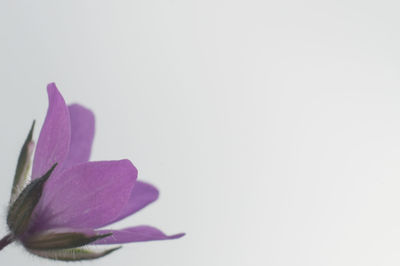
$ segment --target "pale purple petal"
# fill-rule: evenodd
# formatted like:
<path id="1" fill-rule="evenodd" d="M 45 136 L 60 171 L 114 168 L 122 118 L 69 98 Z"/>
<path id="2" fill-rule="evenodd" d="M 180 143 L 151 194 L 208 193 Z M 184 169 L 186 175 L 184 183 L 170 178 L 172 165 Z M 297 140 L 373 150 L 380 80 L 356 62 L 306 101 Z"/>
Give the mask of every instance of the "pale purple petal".
<path id="1" fill-rule="evenodd" d="M 71 167 L 76 164 L 85 162 L 89 161 L 94 136 L 95 128 L 95 121 L 94 114 L 88 109 L 78 104 L 68 105 L 70 115 L 71 125 L 71 140 L 70 144 L 69 153 L 63 166 L 64 169 L 67 169 Z"/>
<path id="2" fill-rule="evenodd" d="M 137 181 L 131 193 L 130 198 L 118 217 L 114 220 L 110 222 L 110 224 L 118 221 L 130 215 L 131 215 L 145 207 L 156 200 L 158 199 L 159 193 L 155 187 L 150 184 L 139 181 Z"/>
<path id="3" fill-rule="evenodd" d="M 41 177 L 44 174 L 51 168 L 54 163 L 58 163 L 59 165 L 52 174 L 55 175 L 61 170 L 60 167 L 66 158 L 69 150 L 70 142 L 70 118 L 68 109 L 62 96 L 56 87 L 54 83 L 50 83 L 47 88 L 49 101 L 49 105 L 47 113 L 38 141 L 34 157 L 32 172 L 32 177 L 33 179 Z"/>
<path id="4" fill-rule="evenodd" d="M 135 242 L 141 242 L 159 240 L 163 240 L 176 239 L 186 235 L 183 233 L 168 236 L 158 229 L 150 226 L 135 226 L 137 227 L 132 227 L 120 230 L 100 230 L 96 231 L 100 234 L 112 233 L 112 235 L 103 239 L 98 240 L 92 243 L 96 245 L 109 244 L 117 244 Z"/>
<path id="5" fill-rule="evenodd" d="M 42 203 L 39 208 L 35 213 L 36 220 L 33 226 L 35 230 L 39 230 L 61 227 L 84 228 L 97 228 L 107 224 L 118 216 L 127 202 L 137 177 L 137 170 L 129 160 L 115 161 L 89 162 L 77 165 L 57 176 L 55 176 L 48 181 L 52 183 L 51 190 L 46 189 L 49 187 L 46 183 L 45 193 L 45 197 L 41 199 Z"/>

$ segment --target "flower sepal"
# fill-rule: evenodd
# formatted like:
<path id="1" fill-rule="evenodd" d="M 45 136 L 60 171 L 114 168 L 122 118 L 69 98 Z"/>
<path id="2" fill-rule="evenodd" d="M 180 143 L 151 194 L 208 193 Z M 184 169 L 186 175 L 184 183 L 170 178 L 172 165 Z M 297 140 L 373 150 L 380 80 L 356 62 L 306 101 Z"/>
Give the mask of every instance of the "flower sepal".
<path id="1" fill-rule="evenodd" d="M 70 249 L 80 247 L 101 239 L 105 238 L 112 235 L 112 233 L 98 234 L 93 231 L 83 232 L 78 232 L 63 230 L 57 229 L 59 230 L 51 230 L 45 231 L 35 234 L 29 236 L 24 239 L 23 244 L 26 248 L 33 250 L 51 250 Z"/>
<path id="2" fill-rule="evenodd" d="M 32 181 L 29 185 L 26 186 L 15 201 L 11 206 L 8 212 L 7 219 L 7 224 L 13 235 L 17 237 L 22 235 L 27 230 L 30 223 L 32 214 L 41 197 L 44 187 L 46 182 L 57 165 L 56 163 L 41 177 Z"/>
<path id="3" fill-rule="evenodd" d="M 32 154 L 34 149 L 33 132 L 35 124 L 35 121 L 33 121 L 31 128 L 25 141 L 21 149 L 18 160 L 17 165 L 15 172 L 10 200 L 10 204 L 13 204 L 22 190 L 27 181 L 28 177 L 28 173 L 30 169 L 31 163 Z"/>
<path id="4" fill-rule="evenodd" d="M 121 248 L 121 246 L 117 247 L 100 251 L 96 251 L 84 248 L 69 249 L 55 250 L 32 250 L 28 249 L 28 251 L 40 257 L 53 260 L 64 261 L 76 261 L 91 260 L 103 257 Z"/>

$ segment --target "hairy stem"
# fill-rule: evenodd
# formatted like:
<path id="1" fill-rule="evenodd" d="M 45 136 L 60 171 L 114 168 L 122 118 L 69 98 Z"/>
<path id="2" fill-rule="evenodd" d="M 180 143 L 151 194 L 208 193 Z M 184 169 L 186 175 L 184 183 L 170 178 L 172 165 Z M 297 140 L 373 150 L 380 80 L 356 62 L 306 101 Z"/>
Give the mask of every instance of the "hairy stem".
<path id="1" fill-rule="evenodd" d="M 0 250 L 1 250 L 6 246 L 13 242 L 14 240 L 13 236 L 10 234 L 6 235 L 3 239 L 0 240 Z"/>

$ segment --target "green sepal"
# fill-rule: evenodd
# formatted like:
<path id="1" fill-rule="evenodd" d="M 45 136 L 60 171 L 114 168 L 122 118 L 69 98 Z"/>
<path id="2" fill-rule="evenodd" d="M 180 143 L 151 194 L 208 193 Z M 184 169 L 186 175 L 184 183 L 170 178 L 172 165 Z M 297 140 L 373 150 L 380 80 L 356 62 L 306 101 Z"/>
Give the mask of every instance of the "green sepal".
<path id="1" fill-rule="evenodd" d="M 115 248 L 109 249 L 101 251 L 92 251 L 94 250 L 80 248 L 76 249 L 49 250 L 33 250 L 27 249 L 31 253 L 41 257 L 53 260 L 64 261 L 76 261 L 91 260 L 103 257 L 121 248 L 120 246 Z"/>
<path id="2" fill-rule="evenodd" d="M 28 185 L 24 189 L 20 194 L 16 200 L 11 206 L 8 212 L 7 219 L 7 223 L 9 228 L 13 234 L 17 237 L 21 235 L 25 232 L 29 225 L 31 216 L 42 195 L 43 189 L 46 182 L 50 176 L 57 164 L 57 163 L 52 166 L 50 170 L 40 178 L 34 180 Z"/>
<path id="3" fill-rule="evenodd" d="M 34 142 L 32 140 L 34 127 L 35 125 L 35 121 L 33 121 L 31 128 L 27 137 L 21 149 L 18 160 L 17 165 L 15 172 L 11 195 L 10 200 L 10 204 L 14 203 L 26 183 L 31 164 L 31 159 L 33 151 Z"/>
<path id="4" fill-rule="evenodd" d="M 88 244 L 95 241 L 112 235 L 111 233 L 106 234 L 94 235 L 89 235 L 84 233 L 76 232 L 50 232 L 44 232 L 28 237 L 23 241 L 23 245 L 27 248 L 33 250 L 51 250 L 68 249 L 80 247 Z"/>

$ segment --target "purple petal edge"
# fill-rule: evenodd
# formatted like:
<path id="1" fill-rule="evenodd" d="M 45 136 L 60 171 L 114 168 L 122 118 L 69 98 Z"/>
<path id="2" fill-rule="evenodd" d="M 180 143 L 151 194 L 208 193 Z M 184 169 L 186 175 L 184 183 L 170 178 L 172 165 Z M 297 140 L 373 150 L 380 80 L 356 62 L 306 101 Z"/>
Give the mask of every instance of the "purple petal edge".
<path id="1" fill-rule="evenodd" d="M 44 123 L 39 136 L 33 162 L 32 171 L 32 178 L 35 179 L 40 177 L 49 170 L 54 163 L 58 163 L 59 165 L 52 174 L 54 176 L 61 171 L 61 166 L 68 154 L 70 143 L 71 132 L 70 123 L 70 117 L 68 109 L 62 96 L 54 83 L 50 83 L 47 87 L 49 105 Z"/>
<path id="2" fill-rule="evenodd" d="M 158 199 L 159 193 L 158 189 L 152 185 L 141 181 L 137 181 L 134 186 L 131 193 L 130 198 L 118 217 L 114 220 L 109 223 L 110 224 L 114 223 L 125 218 L 126 217 L 131 215 L 135 213 L 144 208 Z"/>
<path id="3" fill-rule="evenodd" d="M 69 151 L 68 155 L 64 163 L 63 168 L 67 169 L 77 164 L 82 163 L 89 161 L 90 156 L 95 132 L 95 118 L 93 112 L 85 107 L 78 104 L 73 104 L 68 106 L 69 114 L 70 112 L 71 130 L 71 139 Z"/>

